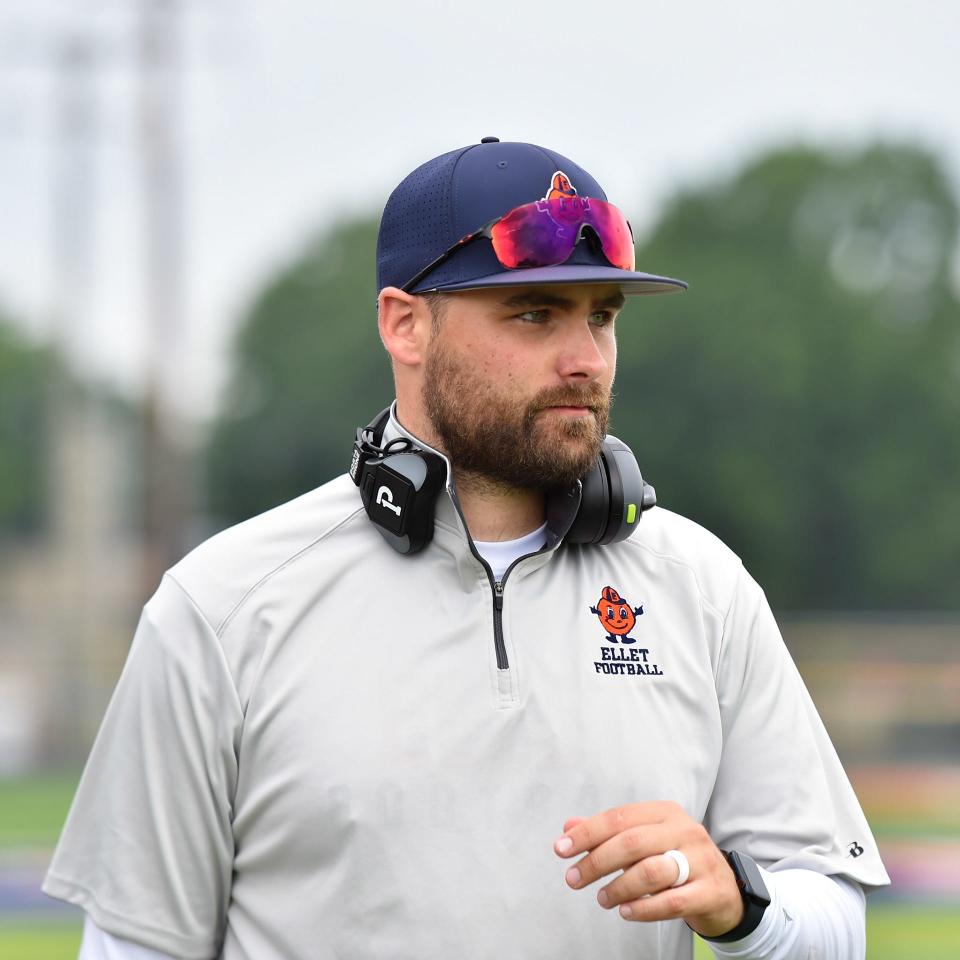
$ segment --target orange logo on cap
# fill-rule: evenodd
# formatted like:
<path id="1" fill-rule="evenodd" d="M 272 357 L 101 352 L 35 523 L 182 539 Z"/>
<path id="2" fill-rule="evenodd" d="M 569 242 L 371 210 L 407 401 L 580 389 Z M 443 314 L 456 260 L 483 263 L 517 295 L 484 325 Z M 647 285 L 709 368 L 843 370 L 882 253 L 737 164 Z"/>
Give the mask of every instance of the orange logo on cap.
<path id="1" fill-rule="evenodd" d="M 576 197 L 578 195 L 576 190 L 572 185 L 568 177 L 561 171 L 556 171 L 552 178 L 550 188 L 543 199 L 547 200 Z"/>

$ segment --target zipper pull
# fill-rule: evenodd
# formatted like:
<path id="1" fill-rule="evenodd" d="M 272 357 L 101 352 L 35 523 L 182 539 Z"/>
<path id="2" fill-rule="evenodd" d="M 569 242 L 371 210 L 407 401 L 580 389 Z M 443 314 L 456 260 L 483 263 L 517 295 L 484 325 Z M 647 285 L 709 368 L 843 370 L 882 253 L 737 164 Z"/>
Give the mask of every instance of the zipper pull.
<path id="1" fill-rule="evenodd" d="M 497 610 L 501 611 L 503 607 L 503 585 L 501 581 L 497 580 L 493 583 L 494 597 L 494 603 Z"/>

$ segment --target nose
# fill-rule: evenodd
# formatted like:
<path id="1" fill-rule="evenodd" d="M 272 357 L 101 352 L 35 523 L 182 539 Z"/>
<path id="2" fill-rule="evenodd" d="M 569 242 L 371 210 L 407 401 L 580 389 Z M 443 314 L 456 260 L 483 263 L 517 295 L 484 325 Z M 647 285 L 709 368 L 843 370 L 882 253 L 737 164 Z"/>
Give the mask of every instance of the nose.
<path id="1" fill-rule="evenodd" d="M 585 321 L 579 321 L 568 324 L 557 360 L 557 372 L 565 379 L 589 382 L 599 379 L 607 372 L 615 361 L 615 344 L 602 330 Z"/>

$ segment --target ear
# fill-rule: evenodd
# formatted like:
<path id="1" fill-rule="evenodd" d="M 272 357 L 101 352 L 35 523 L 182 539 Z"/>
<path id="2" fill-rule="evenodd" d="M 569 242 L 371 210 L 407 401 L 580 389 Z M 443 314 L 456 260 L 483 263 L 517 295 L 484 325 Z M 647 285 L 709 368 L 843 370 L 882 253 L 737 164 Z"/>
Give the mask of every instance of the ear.
<path id="1" fill-rule="evenodd" d="M 386 287 L 380 293 L 378 299 L 378 321 L 380 337 L 386 349 L 394 361 L 405 366 L 418 366 L 426 357 L 426 347 L 430 338 L 432 320 L 428 306 L 420 297 L 405 292 L 395 287 Z"/>

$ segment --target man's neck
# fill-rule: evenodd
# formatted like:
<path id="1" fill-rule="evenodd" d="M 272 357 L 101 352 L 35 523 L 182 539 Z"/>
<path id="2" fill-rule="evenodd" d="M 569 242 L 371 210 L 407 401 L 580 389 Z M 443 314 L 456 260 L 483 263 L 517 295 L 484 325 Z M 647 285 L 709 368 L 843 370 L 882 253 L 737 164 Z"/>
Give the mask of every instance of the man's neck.
<path id="1" fill-rule="evenodd" d="M 475 540 L 492 542 L 516 539 L 537 529 L 545 521 L 545 499 L 542 491 L 500 484 L 487 477 L 459 469 L 454 462 L 452 469 L 458 500 L 471 537 Z M 444 448 L 428 419 L 414 405 L 404 406 L 402 415 L 398 402 L 395 412 L 396 423 L 418 440 L 442 452 Z"/>
<path id="2" fill-rule="evenodd" d="M 475 540 L 490 542 L 516 539 L 533 531 L 543 524 L 545 517 L 544 495 L 540 490 L 519 488 L 500 484 L 485 477 L 459 470 L 454 463 L 453 472 L 459 503 L 471 536 Z"/>

